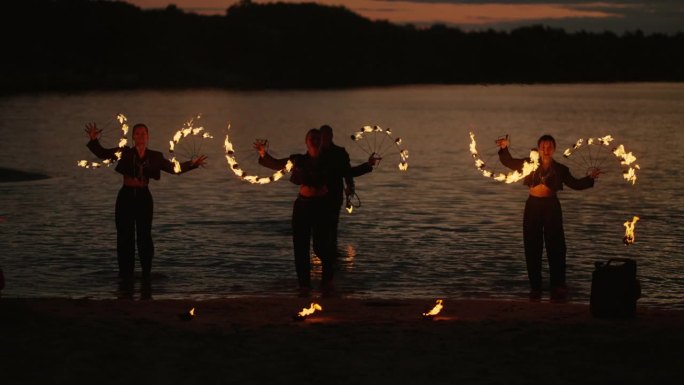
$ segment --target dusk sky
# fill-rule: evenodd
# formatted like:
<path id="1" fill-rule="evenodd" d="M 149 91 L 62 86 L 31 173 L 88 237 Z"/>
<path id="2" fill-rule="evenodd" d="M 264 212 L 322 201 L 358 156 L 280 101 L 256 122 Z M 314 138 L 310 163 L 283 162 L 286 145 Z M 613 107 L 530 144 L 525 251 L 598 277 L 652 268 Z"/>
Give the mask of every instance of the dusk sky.
<path id="1" fill-rule="evenodd" d="M 684 30 L 684 0 L 614 0 L 592 1 L 580 0 L 568 1 L 520 0 L 355 0 L 317 0 L 316 3 L 337 6 L 341 5 L 367 18 L 374 20 L 386 20 L 399 24 L 410 23 L 419 26 L 430 25 L 440 23 L 470 31 L 492 28 L 499 30 L 507 30 L 525 25 L 541 24 L 564 29 L 570 32 L 584 30 L 593 32 L 612 31 L 618 33 L 640 29 L 647 34 L 656 33 L 672 34 Z M 142 8 L 163 8 L 170 4 L 174 4 L 185 11 L 206 14 L 224 14 L 226 9 L 238 0 L 127 0 Z M 300 3 L 304 1 L 280 0 L 284 2 Z M 253 0 L 257 3 L 274 2 L 272 1 Z"/>

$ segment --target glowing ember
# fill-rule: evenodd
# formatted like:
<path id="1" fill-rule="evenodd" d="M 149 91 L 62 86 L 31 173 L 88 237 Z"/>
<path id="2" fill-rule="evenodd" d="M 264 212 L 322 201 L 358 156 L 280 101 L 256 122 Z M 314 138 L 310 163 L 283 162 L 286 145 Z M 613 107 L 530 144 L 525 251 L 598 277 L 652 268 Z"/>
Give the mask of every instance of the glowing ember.
<path id="1" fill-rule="evenodd" d="M 522 171 L 514 170 L 506 174 L 502 173 L 495 173 L 486 169 L 486 163 L 481 159 L 476 146 L 477 146 L 474 133 L 470 132 L 471 141 L 469 146 L 471 154 L 474 159 L 476 168 L 481 172 L 483 176 L 502 182 L 509 184 L 521 180 L 536 170 L 539 165 L 539 154 L 537 150 L 533 148 L 530 152 L 530 162 L 524 161 Z"/>
<path id="2" fill-rule="evenodd" d="M 393 136 L 390 128 L 384 129 L 376 125 L 372 126 L 366 125 L 360 130 L 351 135 L 351 139 L 358 144 L 366 135 L 372 133 L 383 134 L 389 137 Z M 408 150 L 401 148 L 402 140 L 400 137 L 393 140 L 394 146 L 399 150 L 400 162 L 398 165 L 399 171 L 406 171 L 408 168 L 408 160 L 409 154 Z M 384 140 L 385 136 L 381 142 L 382 143 L 373 143 L 373 145 L 380 145 L 376 152 L 369 146 L 358 146 L 370 155 L 382 159 L 383 155 L 389 148 L 385 146 Z M 391 143 L 387 145 L 391 148 Z"/>
<path id="3" fill-rule="evenodd" d="M 422 314 L 423 317 L 432 318 L 439 314 L 443 307 L 442 302 L 443 304 L 443 300 L 439 299 L 436 301 L 436 305 L 428 312 Z"/>
<path id="4" fill-rule="evenodd" d="M 296 316 L 295 315 L 295 319 L 300 319 L 298 320 L 304 319 L 311 315 L 316 311 L 323 311 L 322 307 L 318 304 L 312 302 L 309 308 L 303 308 L 302 311 L 298 312 Z"/>
<path id="5" fill-rule="evenodd" d="M 277 171 L 269 177 L 261 177 L 247 174 L 241 169 L 235 156 L 235 152 L 231 141 L 227 133 L 224 144 L 225 152 L 225 156 L 230 170 L 242 180 L 246 181 L 253 184 L 265 184 L 277 181 L 283 177 L 287 173 L 291 171 L 294 165 L 291 161 L 288 161 L 283 169 Z M 228 131 L 232 127 L 228 124 Z"/>
<path id="6" fill-rule="evenodd" d="M 635 226 L 636 222 L 640 219 L 638 216 L 634 216 L 631 222 L 629 221 L 628 221 L 624 223 L 625 231 L 625 235 L 623 239 L 623 242 L 627 245 L 633 244 L 635 241 L 635 232 L 634 234 Z"/>

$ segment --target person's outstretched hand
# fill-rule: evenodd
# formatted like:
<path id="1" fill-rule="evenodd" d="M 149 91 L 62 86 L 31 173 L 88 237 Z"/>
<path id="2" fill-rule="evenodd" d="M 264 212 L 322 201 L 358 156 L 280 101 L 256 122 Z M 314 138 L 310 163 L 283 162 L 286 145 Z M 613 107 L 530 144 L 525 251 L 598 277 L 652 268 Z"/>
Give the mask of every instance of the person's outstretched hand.
<path id="1" fill-rule="evenodd" d="M 253 145 L 253 148 L 256 149 L 259 154 L 260 157 L 264 157 L 266 153 L 266 148 L 268 145 L 268 140 L 266 139 L 256 139 Z"/>
<path id="2" fill-rule="evenodd" d="M 507 135 L 506 137 L 497 139 L 496 141 L 496 145 L 500 147 L 500 149 L 504 149 L 508 147 L 509 145 L 509 140 Z"/>
<path id="3" fill-rule="evenodd" d="M 85 127 L 85 131 L 89 138 L 92 140 L 98 139 L 102 131 L 102 129 L 98 129 L 96 125 L 96 123 L 87 123 Z"/>
<path id="4" fill-rule="evenodd" d="M 206 165 L 206 161 L 207 157 L 206 155 L 201 155 L 196 158 L 192 160 L 193 167 L 194 166 L 198 167 Z"/>

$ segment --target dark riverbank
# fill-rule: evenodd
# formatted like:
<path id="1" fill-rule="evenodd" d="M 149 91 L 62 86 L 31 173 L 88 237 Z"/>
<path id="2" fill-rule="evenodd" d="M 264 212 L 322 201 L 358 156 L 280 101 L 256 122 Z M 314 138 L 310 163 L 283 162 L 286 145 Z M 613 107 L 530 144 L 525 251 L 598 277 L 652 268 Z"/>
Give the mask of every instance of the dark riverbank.
<path id="1" fill-rule="evenodd" d="M 643 383 L 676 384 L 683 380 L 677 349 L 684 341 L 681 328 L 684 312 L 640 308 L 635 319 L 617 320 L 592 318 L 586 305 L 477 300 L 445 300 L 443 312 L 433 320 L 421 318 L 421 313 L 434 304 L 434 300 L 355 300 L 339 298 L 315 299 L 324 309 L 301 322 L 291 318 L 311 301 L 301 297 L 226 299 L 209 301 L 173 300 L 129 301 L 125 300 L 0 299 L 0 364 L 4 384 L 92 382 L 100 384 L 119 383 L 215 384 L 224 383 L 254 384 L 327 383 L 382 384 L 409 383 L 529 384 L 540 383 L 567 384 Z M 195 307 L 195 318 L 185 322 L 177 316 Z"/>

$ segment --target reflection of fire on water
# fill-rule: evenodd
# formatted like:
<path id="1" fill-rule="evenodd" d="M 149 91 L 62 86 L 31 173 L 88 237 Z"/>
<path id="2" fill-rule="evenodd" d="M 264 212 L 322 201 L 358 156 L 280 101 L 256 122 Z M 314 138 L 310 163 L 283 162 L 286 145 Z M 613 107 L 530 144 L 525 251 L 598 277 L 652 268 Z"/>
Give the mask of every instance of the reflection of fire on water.
<path id="1" fill-rule="evenodd" d="M 439 299 L 438 299 L 435 306 L 428 312 L 424 313 L 422 313 L 422 316 L 426 318 L 433 318 L 440 313 L 443 308 L 443 300 Z"/>
<path id="2" fill-rule="evenodd" d="M 625 235 L 623 239 L 623 242 L 627 245 L 633 244 L 635 241 L 635 235 L 634 231 L 636 222 L 640 219 L 638 216 L 634 216 L 631 222 L 629 221 L 628 221 L 624 223 L 625 231 Z"/>
<path id="3" fill-rule="evenodd" d="M 312 302 L 309 308 L 303 308 L 302 311 L 298 312 L 294 317 L 295 320 L 303 320 L 314 313 L 316 310 L 321 311 L 323 310 L 321 306 L 319 304 L 315 303 Z"/>

